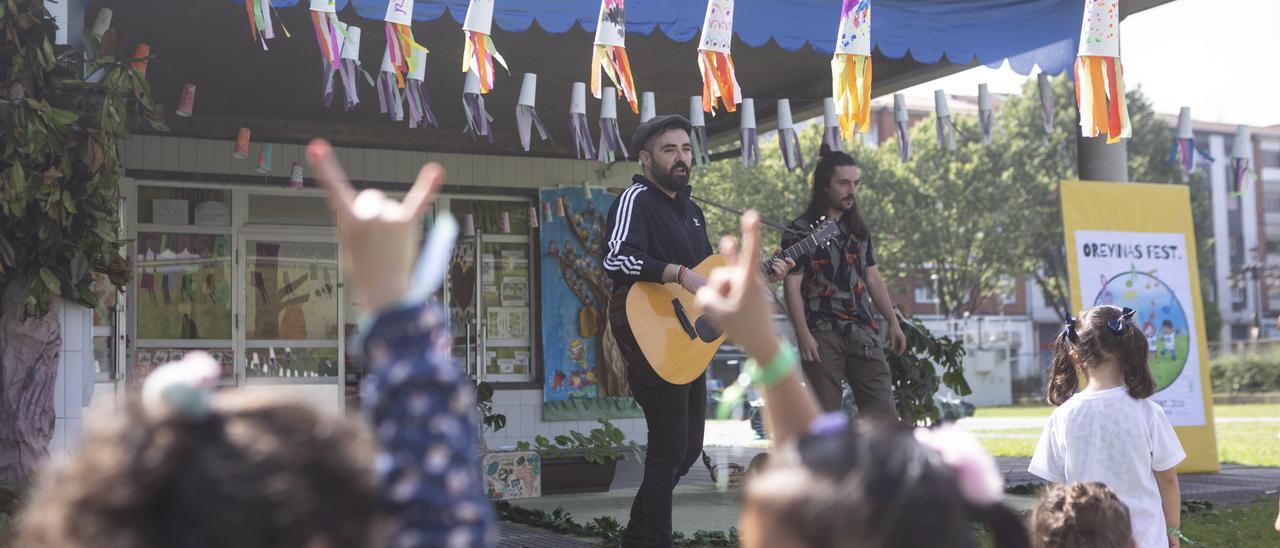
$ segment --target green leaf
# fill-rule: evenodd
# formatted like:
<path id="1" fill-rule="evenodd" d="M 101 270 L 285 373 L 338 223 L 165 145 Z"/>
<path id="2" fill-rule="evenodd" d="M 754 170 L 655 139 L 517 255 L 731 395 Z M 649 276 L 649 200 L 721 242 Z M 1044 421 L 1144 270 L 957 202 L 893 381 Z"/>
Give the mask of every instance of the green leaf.
<path id="1" fill-rule="evenodd" d="M 86 275 L 88 267 L 88 261 L 84 254 L 80 250 L 75 250 L 72 256 L 70 267 L 70 277 L 73 283 L 79 283 Z"/>
<path id="2" fill-rule="evenodd" d="M 61 294 L 61 285 L 54 273 L 44 267 L 41 267 L 38 272 L 39 276 L 51 294 Z"/>
<path id="3" fill-rule="evenodd" d="M 45 114 L 51 122 L 61 126 L 69 126 L 74 123 L 79 119 L 79 115 L 72 111 L 55 107 L 51 107 L 46 110 Z"/>

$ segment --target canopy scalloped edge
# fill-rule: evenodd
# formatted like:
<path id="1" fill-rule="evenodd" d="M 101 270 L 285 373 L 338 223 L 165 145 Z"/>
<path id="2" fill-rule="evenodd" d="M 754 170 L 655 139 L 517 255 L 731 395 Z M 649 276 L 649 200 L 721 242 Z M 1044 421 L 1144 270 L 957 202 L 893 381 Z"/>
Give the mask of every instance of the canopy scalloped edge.
<path id="1" fill-rule="evenodd" d="M 928 0 L 873 0 L 872 44 L 885 56 L 899 59 L 909 54 L 917 61 L 931 64 L 944 59 L 964 64 L 972 60 L 995 68 L 1007 60 L 1011 69 L 1021 74 L 1030 74 L 1036 66 L 1051 75 L 1070 70 L 1076 56 L 1082 8 L 1080 0 L 952 0 L 941 4 Z M 838 22 L 839 2 L 828 0 L 736 0 L 735 35 L 750 47 L 760 47 L 772 41 L 781 48 L 792 52 L 807 47 L 821 54 L 832 54 Z M 499 0 L 494 8 L 494 22 L 505 32 L 523 32 L 536 22 L 542 30 L 562 34 L 576 27 L 593 34 L 599 6 L 598 0 Z M 692 0 L 642 0 L 627 6 L 627 33 L 650 35 L 657 29 L 674 41 L 691 41 L 699 35 L 706 4 Z M 412 17 L 416 21 L 432 21 L 447 13 L 461 26 L 469 0 L 416 1 Z M 364 18 L 381 22 L 388 0 L 336 0 L 340 15 L 349 15 L 351 9 Z M 273 7 L 286 8 L 307 4 L 300 0 L 272 0 Z M 228 0 L 237 5 L 242 0 Z"/>

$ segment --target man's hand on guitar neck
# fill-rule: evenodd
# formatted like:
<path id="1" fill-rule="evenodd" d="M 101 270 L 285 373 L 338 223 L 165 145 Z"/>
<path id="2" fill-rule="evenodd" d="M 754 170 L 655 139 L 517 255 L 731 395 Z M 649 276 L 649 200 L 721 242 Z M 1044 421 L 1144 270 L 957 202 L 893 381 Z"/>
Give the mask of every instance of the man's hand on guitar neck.
<path id="1" fill-rule="evenodd" d="M 774 258 L 769 264 L 769 275 L 766 280 L 770 284 L 781 281 L 795 266 L 795 261 L 787 256 L 783 258 Z"/>

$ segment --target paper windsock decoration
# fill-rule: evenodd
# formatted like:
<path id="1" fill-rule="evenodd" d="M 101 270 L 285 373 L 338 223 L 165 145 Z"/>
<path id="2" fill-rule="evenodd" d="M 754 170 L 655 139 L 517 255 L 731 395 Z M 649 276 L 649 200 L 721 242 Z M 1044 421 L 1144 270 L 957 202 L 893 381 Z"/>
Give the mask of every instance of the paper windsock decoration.
<path id="1" fill-rule="evenodd" d="M 643 92 L 641 96 L 640 109 L 640 123 L 642 124 L 650 120 L 656 116 L 655 101 L 655 97 L 653 92 Z"/>
<path id="2" fill-rule="evenodd" d="M 542 206 L 542 223 L 550 223 L 554 222 L 554 218 L 552 210 L 552 206 L 550 202 L 544 202 Z"/>
<path id="3" fill-rule="evenodd" d="M 357 83 L 357 76 L 363 74 L 367 82 L 373 87 L 373 78 L 361 67 L 359 55 L 361 44 L 362 32 L 359 27 L 348 25 L 338 22 L 337 25 L 343 38 L 343 43 L 340 53 L 339 65 L 336 71 L 331 65 L 321 64 L 326 75 L 323 99 L 326 107 L 331 106 L 335 91 L 335 81 L 341 81 L 344 94 L 344 108 L 349 111 L 355 108 L 359 103 Z"/>
<path id="4" fill-rule="evenodd" d="M 510 220 L 509 213 L 505 211 L 500 213 L 499 224 L 499 232 L 502 234 L 509 234 L 511 230 L 510 229 Z"/>
<path id="5" fill-rule="evenodd" d="M 900 161 L 907 162 L 909 158 L 910 149 L 909 122 L 909 112 L 906 105 L 905 95 L 901 93 L 894 93 L 894 115 L 896 132 Z"/>
<path id="6" fill-rule="evenodd" d="M 1177 132 L 1173 141 L 1168 160 L 1171 164 L 1179 164 L 1184 183 L 1188 174 L 1198 166 L 1197 158 L 1205 163 L 1212 164 L 1213 158 L 1203 149 L 1196 146 L 1193 130 L 1190 107 L 1182 107 L 1178 119 Z"/>
<path id="7" fill-rule="evenodd" d="M 426 126 L 438 127 L 437 121 L 431 108 L 425 83 L 426 55 L 425 51 L 419 50 L 414 50 L 413 68 L 410 72 L 406 85 L 405 95 L 409 109 L 409 123 L 411 129 Z"/>
<path id="8" fill-rule="evenodd" d="M 538 208 L 534 207 L 529 207 L 526 214 L 529 220 L 529 229 L 535 229 L 539 227 L 539 219 Z"/>
<path id="9" fill-rule="evenodd" d="M 91 34 L 101 41 L 105 33 L 109 30 L 113 14 L 112 9 L 103 7 L 98 9 L 94 23 L 91 28 Z"/>
<path id="10" fill-rule="evenodd" d="M 403 104 L 404 100 L 399 83 L 397 81 L 398 76 L 396 70 L 391 61 L 391 53 L 389 49 L 385 51 L 376 84 L 376 88 L 378 96 L 380 112 L 384 114 L 388 114 L 392 121 L 398 122 L 404 120 Z"/>
<path id="11" fill-rule="evenodd" d="M 1108 144 L 1131 136 L 1131 127 L 1124 93 L 1123 70 L 1120 60 L 1119 45 L 1120 22 L 1118 0 L 1086 0 L 1081 32 L 1079 52 L 1075 65 L 1076 91 L 1082 133 L 1083 137 L 1096 137 L 1102 133 L 1106 134 Z"/>
<path id="12" fill-rule="evenodd" d="M 273 9 L 269 0 L 245 0 L 245 3 L 252 39 L 261 45 L 264 50 L 268 50 L 267 41 L 275 37 L 273 28 L 272 13 Z M 286 37 L 290 36 L 286 28 L 281 24 L 282 29 Z"/>
<path id="13" fill-rule="evenodd" d="M 703 84 L 701 109 L 705 112 L 712 112 L 718 98 L 723 107 L 730 112 L 735 112 L 737 104 L 741 102 L 741 90 L 736 78 L 735 68 L 730 54 L 733 32 L 733 22 L 734 0 L 709 0 L 702 30 L 698 51 L 698 62 L 702 77 Z"/>
<path id="14" fill-rule="evenodd" d="M 627 101 L 633 112 L 639 113 L 636 89 L 625 47 L 625 15 L 624 0 L 602 0 L 594 42 L 594 48 L 591 66 L 591 91 L 594 97 L 601 98 L 602 86 L 600 71 L 604 71 Z"/>
<path id="15" fill-rule="evenodd" d="M 983 144 L 990 143 L 992 133 L 994 125 L 994 116 L 989 92 L 987 84 L 979 84 L 978 96 L 979 122 L 982 139 Z"/>
<path id="16" fill-rule="evenodd" d="M 463 94 L 463 103 L 466 122 L 465 132 L 474 140 L 478 137 L 484 137 L 489 143 L 493 143 L 493 134 L 491 126 L 493 118 L 486 110 L 485 103 L 480 91 L 480 81 L 475 72 L 466 72 Z"/>
<path id="17" fill-rule="evenodd" d="M 131 67 L 145 77 L 148 67 L 148 58 L 150 55 L 150 48 L 148 44 L 145 43 L 141 43 L 136 46 Z"/>
<path id="18" fill-rule="evenodd" d="M 754 100 L 750 98 L 744 98 L 740 104 L 740 135 L 741 157 L 743 165 L 748 167 L 756 164 L 759 159 L 759 151 L 754 104 Z"/>
<path id="19" fill-rule="evenodd" d="M 464 214 L 463 218 L 461 231 L 461 235 L 467 237 L 473 237 L 476 235 L 475 231 L 474 214 Z"/>
<path id="20" fill-rule="evenodd" d="M 694 165 L 701 166 L 709 164 L 710 160 L 707 148 L 707 133 L 702 96 L 692 96 L 690 100 L 690 120 L 692 129 L 690 133 L 691 145 Z"/>
<path id="21" fill-rule="evenodd" d="M 302 165 L 298 162 L 294 161 L 291 166 L 290 177 L 290 188 L 297 190 L 304 188 L 304 173 Z"/>
<path id="22" fill-rule="evenodd" d="M 463 26 L 465 41 L 462 68 L 462 72 L 475 72 L 479 78 L 480 94 L 487 94 L 494 86 L 494 59 L 509 72 L 506 62 L 496 49 L 490 35 L 495 0 L 470 0 Z"/>
<path id="23" fill-rule="evenodd" d="M 851 140 L 855 129 L 861 133 L 867 132 L 870 124 L 872 77 L 871 45 L 870 40 L 871 18 L 870 0 L 843 0 L 838 34 L 835 51 L 832 61 L 833 87 L 833 98 L 836 105 L 838 118 L 845 140 Z"/>
<path id="24" fill-rule="evenodd" d="M 592 200 L 592 191 L 588 179 L 583 179 L 581 183 L 581 187 L 583 195 L 587 200 Z"/>
<path id="25" fill-rule="evenodd" d="M 385 15 L 387 47 L 392 68 L 398 85 L 402 87 L 404 83 L 404 78 L 413 70 L 413 59 L 412 52 L 416 49 L 428 53 L 427 49 L 415 42 L 412 32 L 412 14 L 415 0 L 389 0 Z"/>
<path id="26" fill-rule="evenodd" d="M 956 147 L 955 136 L 956 129 L 954 124 L 950 117 L 949 108 L 946 95 L 943 90 L 935 90 L 936 128 L 939 148 L 946 148 L 953 151 Z"/>
<path id="27" fill-rule="evenodd" d="M 574 82 L 571 87 L 570 116 L 570 123 L 575 152 L 578 159 L 594 159 L 596 153 L 590 132 L 586 112 L 586 84 L 582 82 Z"/>
<path id="28" fill-rule="evenodd" d="M 556 217 L 560 218 L 564 218 L 566 216 L 567 208 L 565 203 L 566 197 L 561 195 L 556 201 L 556 209 L 555 213 Z"/>
<path id="29" fill-rule="evenodd" d="M 617 94 L 612 87 L 605 87 L 601 102 L 601 107 L 599 125 L 601 132 L 597 152 L 597 160 L 608 164 L 617 161 L 619 156 L 623 159 L 628 159 L 628 154 L 618 127 L 617 114 Z"/>
<path id="30" fill-rule="evenodd" d="M 1054 107 L 1055 100 L 1051 82 L 1048 75 L 1042 72 L 1037 75 L 1037 82 L 1042 112 L 1042 120 L 1046 134 L 1051 134 L 1054 130 Z"/>
<path id="31" fill-rule="evenodd" d="M 257 173 L 270 173 L 272 169 L 272 145 L 269 143 L 264 143 L 260 145 L 260 150 L 257 162 L 256 169 Z"/>
<path id="32" fill-rule="evenodd" d="M 326 64 L 333 70 L 337 70 L 341 59 L 342 44 L 346 41 L 342 35 L 345 33 L 336 14 L 335 0 L 310 0 L 310 6 L 309 10 L 322 60 Z"/>
<path id="33" fill-rule="evenodd" d="M 1251 128 L 1246 125 L 1238 125 L 1234 139 L 1231 163 L 1231 189 L 1232 195 L 1241 195 L 1248 180 L 1250 172 L 1250 162 L 1252 155 L 1252 150 Z"/>
<path id="34" fill-rule="evenodd" d="M 833 98 L 825 98 L 823 101 L 823 132 L 822 143 L 826 145 L 830 151 L 843 151 L 843 142 L 835 103 Z"/>
<path id="35" fill-rule="evenodd" d="M 523 77 L 521 89 L 516 108 L 517 129 L 523 150 L 527 152 L 531 150 L 532 136 L 532 131 L 536 129 L 541 140 L 546 141 L 550 138 L 549 133 L 535 111 L 537 80 L 537 75 L 532 73 L 526 73 Z"/>
<path id="36" fill-rule="evenodd" d="M 804 170 L 804 162 L 791 114 L 789 99 L 780 99 L 777 103 L 777 128 L 778 138 L 785 166 L 789 169 L 799 168 Z"/>
<path id="37" fill-rule="evenodd" d="M 246 127 L 243 127 L 239 129 L 233 150 L 233 157 L 237 159 L 247 159 L 249 152 L 250 138 L 251 134 L 250 129 Z"/>
<path id="38" fill-rule="evenodd" d="M 196 88 L 195 84 L 187 83 L 183 87 L 178 106 L 175 110 L 175 114 L 181 117 L 190 117 L 193 112 Z"/>

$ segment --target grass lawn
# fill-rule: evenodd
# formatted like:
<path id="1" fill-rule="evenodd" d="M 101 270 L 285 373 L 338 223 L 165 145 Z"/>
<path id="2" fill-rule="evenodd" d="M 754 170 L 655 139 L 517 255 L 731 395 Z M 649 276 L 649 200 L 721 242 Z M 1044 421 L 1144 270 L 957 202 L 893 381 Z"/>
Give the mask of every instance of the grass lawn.
<path id="1" fill-rule="evenodd" d="M 1220 459 L 1225 463 L 1265 466 L 1280 466 L 1280 404 L 1242 404 L 1238 405 L 1222 405 L 1214 407 L 1215 427 Z M 1030 456 L 1034 451 L 1040 429 L 1030 428 L 1014 428 L 1001 430 L 973 430 L 982 443 L 993 455 L 1009 457 Z M 1047 406 L 1015 406 L 978 409 L 974 416 L 980 418 L 994 418 L 1043 417 L 1051 414 L 1052 408 Z M 1248 419 L 1240 422 L 1232 422 L 1228 419 Z"/>
<path id="2" fill-rule="evenodd" d="M 1182 531 L 1185 536 L 1196 542 L 1198 546 L 1215 547 L 1248 547 L 1253 548 L 1280 547 L 1280 534 L 1276 533 L 1273 526 L 1276 517 L 1277 507 L 1275 500 L 1262 500 L 1246 506 L 1238 506 L 1191 514 L 1184 514 L 1182 518 Z M 992 546 L 989 536 L 979 527 L 976 531 L 980 546 Z"/>

